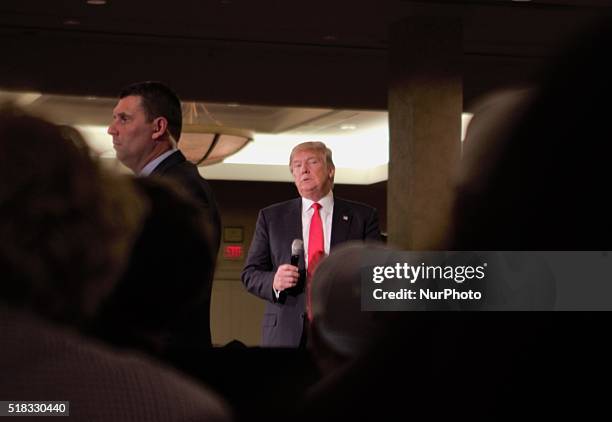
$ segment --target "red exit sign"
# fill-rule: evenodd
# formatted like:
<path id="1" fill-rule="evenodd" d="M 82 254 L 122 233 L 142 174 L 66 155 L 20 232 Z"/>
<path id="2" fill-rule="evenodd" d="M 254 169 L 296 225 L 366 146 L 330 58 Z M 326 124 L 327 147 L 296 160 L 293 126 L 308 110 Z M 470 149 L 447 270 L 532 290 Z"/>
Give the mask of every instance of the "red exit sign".
<path id="1" fill-rule="evenodd" d="M 225 259 L 234 259 L 232 260 L 241 259 L 243 256 L 243 246 L 241 245 L 228 245 L 230 246 L 225 246 L 223 250 L 223 255 Z"/>

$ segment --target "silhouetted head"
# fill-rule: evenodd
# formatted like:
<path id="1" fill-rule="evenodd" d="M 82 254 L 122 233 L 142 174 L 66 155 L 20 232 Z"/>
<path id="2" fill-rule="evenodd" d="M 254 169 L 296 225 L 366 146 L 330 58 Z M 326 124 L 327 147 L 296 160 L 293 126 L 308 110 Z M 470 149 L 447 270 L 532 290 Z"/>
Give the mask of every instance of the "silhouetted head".
<path id="1" fill-rule="evenodd" d="M 83 139 L 67 138 L 59 127 L 14 109 L 0 110 L 0 196 L 0 271 L 2 275 L 0 286 L 0 299 L 15 306 L 28 308 L 53 319 L 64 321 L 80 321 L 91 314 L 112 288 L 124 265 L 133 240 L 139 228 L 143 207 L 129 181 L 106 173 L 92 157 Z"/>
<path id="2" fill-rule="evenodd" d="M 366 243 L 355 241 L 348 242 L 337 248 L 316 268 L 311 285 L 312 321 L 310 325 L 310 348 L 323 372 L 328 372 L 363 354 L 385 333 L 387 319 L 383 313 L 361 311 L 361 271 L 369 264 L 378 265 L 385 264 L 387 257 L 391 254 L 391 250 L 378 243 Z"/>
<path id="3" fill-rule="evenodd" d="M 539 86 L 521 101 L 508 95 L 490 101 L 480 114 L 476 113 L 467 131 L 463 178 L 459 180 L 454 211 L 455 227 L 453 249 L 477 250 L 605 250 L 610 241 L 612 207 L 607 200 L 610 178 L 608 162 L 612 152 L 609 140 L 609 99 L 612 92 L 610 77 L 612 66 L 600 52 L 612 47 L 612 25 L 607 21 L 578 39 L 574 45 L 552 63 Z"/>

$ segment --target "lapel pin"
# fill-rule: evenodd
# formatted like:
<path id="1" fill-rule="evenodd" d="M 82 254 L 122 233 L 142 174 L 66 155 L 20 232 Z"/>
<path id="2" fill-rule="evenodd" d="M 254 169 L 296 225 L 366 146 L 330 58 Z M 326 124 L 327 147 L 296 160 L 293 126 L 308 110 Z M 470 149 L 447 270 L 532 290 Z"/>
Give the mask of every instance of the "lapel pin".
<path id="1" fill-rule="evenodd" d="M 348 221 L 348 216 L 347 215 L 343 215 L 342 218 L 344 221 Z"/>

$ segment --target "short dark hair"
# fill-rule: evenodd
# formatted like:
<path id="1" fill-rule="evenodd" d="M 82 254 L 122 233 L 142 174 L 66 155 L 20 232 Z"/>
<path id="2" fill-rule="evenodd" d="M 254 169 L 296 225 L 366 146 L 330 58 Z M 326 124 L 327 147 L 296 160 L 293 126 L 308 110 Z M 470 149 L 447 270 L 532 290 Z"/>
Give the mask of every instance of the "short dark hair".
<path id="1" fill-rule="evenodd" d="M 119 95 L 119 99 L 129 96 L 140 96 L 143 109 L 148 120 L 151 121 L 157 117 L 165 117 L 168 121 L 168 130 L 176 142 L 178 142 L 181 134 L 182 124 L 182 117 L 181 104 L 179 98 L 175 92 L 163 83 L 156 81 L 145 81 L 132 84 L 124 88 Z"/>

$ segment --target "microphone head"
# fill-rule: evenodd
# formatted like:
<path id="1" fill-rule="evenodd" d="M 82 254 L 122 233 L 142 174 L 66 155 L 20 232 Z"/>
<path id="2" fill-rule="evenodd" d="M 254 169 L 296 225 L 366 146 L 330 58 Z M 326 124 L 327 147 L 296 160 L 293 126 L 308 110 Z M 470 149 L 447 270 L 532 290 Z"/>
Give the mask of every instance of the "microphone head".
<path id="1" fill-rule="evenodd" d="M 294 239 L 291 246 L 291 254 L 294 255 L 300 255 L 304 251 L 303 242 L 301 239 Z"/>

